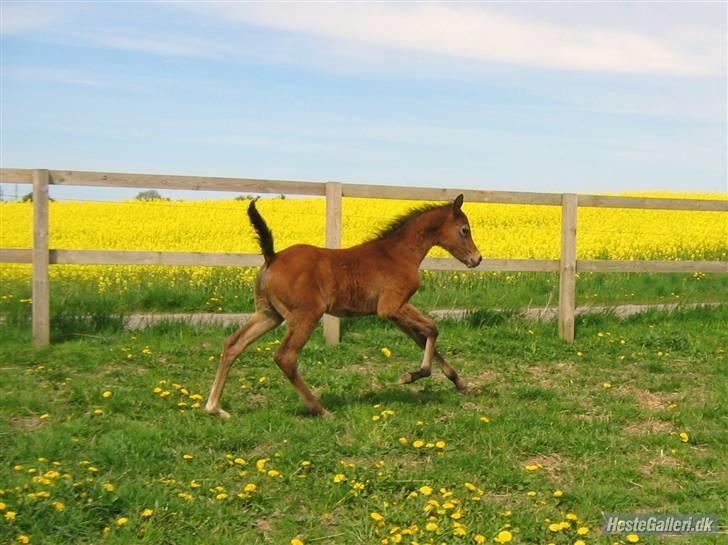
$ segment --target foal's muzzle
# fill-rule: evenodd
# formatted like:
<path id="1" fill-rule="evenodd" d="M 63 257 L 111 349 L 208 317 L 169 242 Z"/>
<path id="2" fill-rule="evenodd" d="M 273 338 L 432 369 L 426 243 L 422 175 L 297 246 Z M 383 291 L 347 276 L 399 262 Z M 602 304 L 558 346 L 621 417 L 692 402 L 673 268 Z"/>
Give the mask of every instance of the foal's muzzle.
<path id="1" fill-rule="evenodd" d="M 477 257 L 478 258 L 470 258 L 466 264 L 468 268 L 476 268 L 482 261 L 482 257 L 479 253 Z"/>

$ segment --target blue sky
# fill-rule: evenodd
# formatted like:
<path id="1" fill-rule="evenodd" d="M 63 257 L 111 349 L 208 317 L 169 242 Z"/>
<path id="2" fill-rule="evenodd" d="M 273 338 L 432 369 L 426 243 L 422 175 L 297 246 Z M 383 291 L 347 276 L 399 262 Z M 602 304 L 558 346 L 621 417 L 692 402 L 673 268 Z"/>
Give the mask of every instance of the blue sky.
<path id="1" fill-rule="evenodd" d="M 608 192 L 661 190 L 726 192 L 726 2 L 375 3 L 7 2 L 2 3 L 2 108 L 0 158 L 3 166 L 310 180 L 333 180 L 381 184 L 542 191 Z M 117 198 L 136 194 L 135 190 L 52 188 L 59 198 Z"/>

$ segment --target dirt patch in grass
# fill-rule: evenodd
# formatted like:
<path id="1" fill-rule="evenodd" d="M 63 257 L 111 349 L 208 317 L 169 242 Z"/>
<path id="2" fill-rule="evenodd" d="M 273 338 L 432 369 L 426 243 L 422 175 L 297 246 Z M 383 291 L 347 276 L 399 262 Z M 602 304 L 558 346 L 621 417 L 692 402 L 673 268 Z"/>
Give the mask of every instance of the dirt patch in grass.
<path id="1" fill-rule="evenodd" d="M 491 370 L 486 370 L 481 372 L 476 376 L 472 377 L 462 376 L 469 388 L 474 389 L 478 389 L 483 386 L 488 386 L 499 382 L 499 375 L 495 372 Z"/>
<path id="2" fill-rule="evenodd" d="M 631 424 L 623 429 L 624 433 L 631 435 L 658 434 L 667 434 L 672 430 L 673 426 L 672 422 L 651 419 L 642 421 Z"/>
<path id="3" fill-rule="evenodd" d="M 644 473 L 649 474 L 653 472 L 656 468 L 663 467 L 672 467 L 676 468 L 683 467 L 679 460 L 675 459 L 674 457 L 668 456 L 661 452 L 659 455 L 640 467 L 640 470 Z"/>
<path id="4" fill-rule="evenodd" d="M 646 410 L 656 411 L 666 408 L 671 402 L 671 395 L 662 393 L 659 394 L 644 390 L 631 385 L 623 385 L 616 390 L 632 399 L 639 408 Z"/>
<path id="5" fill-rule="evenodd" d="M 552 387 L 555 383 L 562 384 L 565 379 L 571 379 L 576 375 L 574 363 L 565 362 L 557 362 L 553 363 L 545 362 L 534 366 L 528 367 L 526 370 L 529 374 L 538 380 L 541 385 L 548 388 Z"/>
<path id="6" fill-rule="evenodd" d="M 522 462 L 522 467 L 531 466 L 540 466 L 539 471 L 545 471 L 550 476 L 555 476 L 559 474 L 564 464 L 562 456 L 556 452 L 548 455 L 543 455 L 531 457 Z"/>
<path id="7" fill-rule="evenodd" d="M 45 421 L 36 416 L 32 416 L 30 417 L 17 417 L 11 418 L 9 422 L 11 427 L 14 429 L 24 431 L 31 431 L 41 427 Z"/>

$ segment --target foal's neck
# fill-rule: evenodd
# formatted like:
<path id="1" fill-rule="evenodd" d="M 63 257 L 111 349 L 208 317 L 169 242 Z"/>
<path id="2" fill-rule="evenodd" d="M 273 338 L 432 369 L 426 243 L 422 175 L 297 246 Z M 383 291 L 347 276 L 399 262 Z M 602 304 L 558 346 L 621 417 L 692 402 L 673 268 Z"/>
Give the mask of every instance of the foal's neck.
<path id="1" fill-rule="evenodd" d="M 439 209 L 435 209 L 424 213 L 414 218 L 401 228 L 395 235 L 390 238 L 391 252 L 396 255 L 404 258 L 415 266 L 419 266 L 431 248 L 436 244 L 439 228 L 443 222 L 445 211 Z"/>

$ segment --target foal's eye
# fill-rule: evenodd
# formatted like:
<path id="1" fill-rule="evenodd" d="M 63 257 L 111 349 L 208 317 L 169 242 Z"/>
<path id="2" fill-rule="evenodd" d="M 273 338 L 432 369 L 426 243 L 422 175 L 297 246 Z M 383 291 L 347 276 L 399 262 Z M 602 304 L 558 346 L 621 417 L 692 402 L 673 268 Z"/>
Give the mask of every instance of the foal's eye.
<path id="1" fill-rule="evenodd" d="M 470 235 L 470 230 L 467 226 L 463 226 L 461 230 L 461 235 L 464 237 L 466 237 Z"/>

